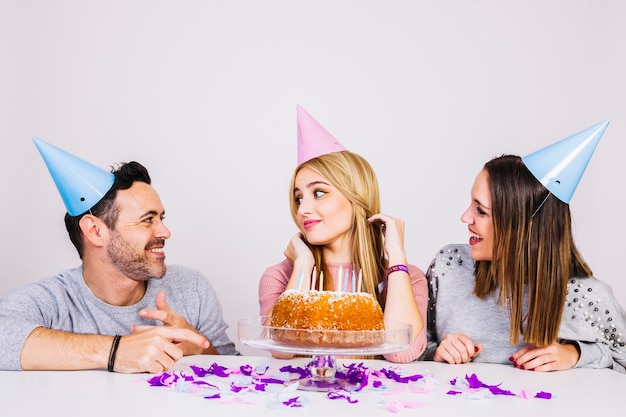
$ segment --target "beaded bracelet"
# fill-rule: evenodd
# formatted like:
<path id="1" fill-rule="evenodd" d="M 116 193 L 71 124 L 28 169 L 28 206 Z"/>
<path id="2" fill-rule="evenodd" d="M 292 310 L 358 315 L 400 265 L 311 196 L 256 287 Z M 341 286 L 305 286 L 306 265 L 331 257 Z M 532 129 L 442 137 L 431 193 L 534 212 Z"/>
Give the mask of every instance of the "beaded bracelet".
<path id="1" fill-rule="evenodd" d="M 113 372 L 116 354 L 119 344 L 120 340 L 122 336 L 118 335 L 115 335 L 112 344 L 110 352 L 107 370 L 110 372 Z"/>
<path id="2" fill-rule="evenodd" d="M 395 265 L 388 268 L 387 273 L 387 275 L 389 275 L 394 272 L 401 271 L 406 272 L 408 275 L 409 271 L 408 266 L 400 264 L 399 265 Z"/>

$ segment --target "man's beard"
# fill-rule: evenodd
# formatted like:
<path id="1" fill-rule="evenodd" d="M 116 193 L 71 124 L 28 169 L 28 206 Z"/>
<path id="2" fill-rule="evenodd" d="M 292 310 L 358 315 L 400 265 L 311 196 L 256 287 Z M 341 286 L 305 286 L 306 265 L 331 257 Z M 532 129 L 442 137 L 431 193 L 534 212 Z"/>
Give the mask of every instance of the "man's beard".
<path id="1" fill-rule="evenodd" d="M 151 247 L 163 244 L 163 240 L 156 240 L 151 242 L 139 253 L 133 250 L 128 243 L 119 233 L 113 232 L 112 238 L 106 249 L 109 258 L 114 265 L 125 275 L 131 279 L 138 281 L 146 281 L 152 279 L 160 279 L 166 274 L 166 267 L 164 260 L 158 261 L 151 260 L 147 257 L 145 252 Z"/>

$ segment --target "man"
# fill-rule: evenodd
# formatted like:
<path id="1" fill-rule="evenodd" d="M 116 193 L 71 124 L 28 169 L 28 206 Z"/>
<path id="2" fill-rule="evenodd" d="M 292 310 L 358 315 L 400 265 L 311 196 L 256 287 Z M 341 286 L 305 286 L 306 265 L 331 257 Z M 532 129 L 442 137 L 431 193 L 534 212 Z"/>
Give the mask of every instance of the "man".
<path id="1" fill-rule="evenodd" d="M 12 292 L 0 300 L 0 370 L 57 370 L 102 369 L 125 373 L 149 372 L 156 373 L 170 369 L 183 355 L 204 354 L 238 354 L 234 344 L 228 338 L 220 304 L 209 281 L 200 272 L 181 266 L 166 266 L 163 247 L 171 233 L 163 222 L 165 211 L 146 169 L 136 162 L 122 164 L 109 173 L 38 139 L 34 139 L 68 209 L 65 219 L 66 227 L 82 261 L 82 265 Z"/>

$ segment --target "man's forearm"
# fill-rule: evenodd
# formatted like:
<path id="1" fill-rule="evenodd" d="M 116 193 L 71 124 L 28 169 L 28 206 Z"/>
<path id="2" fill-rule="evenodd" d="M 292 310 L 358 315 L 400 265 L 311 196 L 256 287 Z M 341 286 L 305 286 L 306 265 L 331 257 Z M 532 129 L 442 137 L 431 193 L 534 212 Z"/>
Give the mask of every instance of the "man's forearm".
<path id="1" fill-rule="evenodd" d="M 47 329 L 39 327 L 32 331 L 26 341 L 22 350 L 20 362 L 23 370 L 73 370 L 96 369 L 106 369 L 113 338 L 112 336 L 85 334 L 76 334 L 63 331 Z"/>

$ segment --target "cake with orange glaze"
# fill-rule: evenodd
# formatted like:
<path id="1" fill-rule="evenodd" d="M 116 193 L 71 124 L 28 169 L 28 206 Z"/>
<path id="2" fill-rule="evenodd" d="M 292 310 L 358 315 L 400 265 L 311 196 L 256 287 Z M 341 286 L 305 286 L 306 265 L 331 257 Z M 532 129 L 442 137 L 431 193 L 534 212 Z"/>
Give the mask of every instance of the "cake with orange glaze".
<path id="1" fill-rule="evenodd" d="M 278 342 L 296 346 L 311 347 L 362 347 L 378 345 L 384 343 L 384 327 L 383 312 L 376 298 L 369 293 L 359 292 L 310 291 L 286 290 L 278 299 L 272 311 L 270 322 L 272 339 Z"/>

